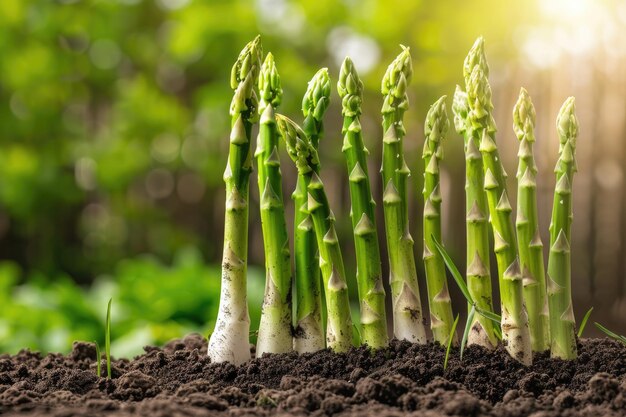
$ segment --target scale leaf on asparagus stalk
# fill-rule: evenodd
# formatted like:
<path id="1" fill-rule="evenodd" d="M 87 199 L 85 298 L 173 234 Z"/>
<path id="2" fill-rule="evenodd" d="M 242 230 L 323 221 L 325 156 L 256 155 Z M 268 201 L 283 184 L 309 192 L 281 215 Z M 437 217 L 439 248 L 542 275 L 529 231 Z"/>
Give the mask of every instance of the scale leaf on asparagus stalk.
<path id="1" fill-rule="evenodd" d="M 454 115 L 455 130 L 464 138 L 466 177 L 465 187 L 466 205 L 466 235 L 467 241 L 466 248 L 467 252 L 466 277 L 468 290 L 477 307 L 484 311 L 493 312 L 491 277 L 490 269 L 489 229 L 488 220 L 489 212 L 486 193 L 484 189 L 484 175 L 482 157 L 479 150 L 479 141 L 468 119 L 469 109 L 467 94 L 457 85 L 452 108 Z M 496 330 L 492 321 L 480 314 L 473 314 L 472 319 L 471 330 L 468 336 L 467 345 L 477 344 L 489 349 L 495 348 L 498 342 Z"/>
<path id="2" fill-rule="evenodd" d="M 571 248 L 572 196 L 573 175 L 577 171 L 575 156 L 578 132 L 578 121 L 575 114 L 575 101 L 573 97 L 569 97 L 560 109 L 557 119 L 557 129 L 560 143 L 559 150 L 559 158 L 555 167 L 556 179 L 552 216 L 550 227 L 550 248 L 548 266 L 548 278 L 547 289 L 549 305 L 551 341 L 551 356 L 564 359 L 576 359 L 577 353 L 575 326 L 571 293 Z"/>
<path id="3" fill-rule="evenodd" d="M 297 302 L 295 316 L 294 347 L 296 351 L 301 353 L 318 351 L 325 348 L 321 310 L 321 295 L 319 259 L 315 233 L 312 219 L 307 209 L 308 192 L 306 186 L 306 177 L 298 173 L 296 188 L 292 195 L 295 209 L 294 220 L 295 274 L 296 298 Z M 316 150 L 323 133 L 323 117 L 328 107 L 331 87 L 328 69 L 324 68 L 319 70 L 309 82 L 307 90 L 303 98 L 302 109 L 304 117 L 303 132 Z"/>
<path id="4" fill-rule="evenodd" d="M 344 265 L 342 255 L 334 225 L 335 221 L 334 216 L 330 208 L 323 184 L 318 174 L 319 170 L 319 162 L 317 151 L 311 144 L 309 139 L 300 127 L 285 116 L 277 115 L 278 126 L 286 145 L 288 154 L 295 163 L 299 173 L 304 177 L 307 191 L 307 209 L 312 219 L 320 256 L 320 266 L 323 278 L 327 312 L 327 333 L 326 338 L 327 346 L 337 352 L 346 352 L 352 345 L 352 324 Z"/>
<path id="5" fill-rule="evenodd" d="M 500 159 L 495 139 L 496 126 L 492 115 L 493 105 L 491 99 L 491 90 L 488 80 L 489 70 L 484 52 L 484 42 L 482 36 L 474 44 L 464 62 L 464 74 L 470 111 L 468 117 L 471 126 L 480 141 L 480 147 L 485 175 L 484 187 L 486 192 L 494 239 L 494 251 L 497 259 L 502 313 L 502 336 L 505 347 L 511 356 L 522 363 L 528 365 L 532 362 L 532 354 L 527 316 L 523 301 L 523 289 L 518 257 L 515 229 L 511 215 L 512 211 L 506 188 L 506 175 Z"/>
<path id="6" fill-rule="evenodd" d="M 246 297 L 248 237 L 249 179 L 252 168 L 250 149 L 252 125 L 258 120 L 257 108 L 258 102 L 256 91 L 262 56 L 261 37 L 257 37 L 242 50 L 231 72 L 231 87 L 235 92 L 230 108 L 231 122 L 231 129 L 228 161 L 224 176 L 226 188 L 226 199 L 220 304 L 215 328 L 209 339 L 208 354 L 212 362 L 228 362 L 240 364 L 250 359 L 249 333 L 250 323 Z"/>
<path id="7" fill-rule="evenodd" d="M 513 111 L 513 129 L 520 142 L 518 155 L 519 161 L 517 175 L 518 185 L 516 228 L 521 272 L 522 276 L 524 300 L 527 309 L 532 351 L 537 352 L 542 352 L 549 349 L 549 322 L 543 252 L 543 247 L 539 232 L 536 190 L 536 179 L 537 169 L 534 158 L 533 152 L 535 117 L 535 109 L 527 91 L 523 87 Z"/>
<path id="8" fill-rule="evenodd" d="M 342 150 L 345 156 L 349 177 L 349 184 L 352 207 L 351 214 L 357 264 L 357 279 L 360 304 L 361 334 L 362 342 L 373 348 L 387 347 L 388 343 L 385 303 L 385 292 L 383 287 L 380 252 L 376 227 L 375 203 L 372 197 L 369 179 L 367 160 L 368 151 L 364 145 L 360 122 L 363 85 L 350 58 L 346 58 L 341 67 L 337 89 L 342 100 L 343 127 L 342 132 L 344 136 Z"/>
<path id="9" fill-rule="evenodd" d="M 280 162 L 278 150 L 279 136 L 276 124 L 275 111 L 282 99 L 282 90 L 280 80 L 272 53 L 268 54 L 260 70 L 259 83 L 260 101 L 259 106 L 260 124 L 256 152 L 260 201 L 260 214 L 264 246 L 266 273 L 265 290 L 257 341 L 256 353 L 259 357 L 264 353 L 283 353 L 293 350 L 292 328 L 291 271 L 289 244 L 284 211 Z"/>
<path id="10" fill-rule="evenodd" d="M 407 180 L 410 174 L 403 152 L 403 138 L 406 134 L 403 122 L 403 116 L 409 105 L 406 89 L 412 75 L 411 55 L 408 48 L 403 47 L 403 50 L 389 66 L 382 81 L 381 91 L 384 97 L 382 109 L 383 145 L 382 177 L 384 190 L 383 203 L 386 235 L 390 269 L 390 283 L 392 295 L 394 330 L 394 335 L 399 339 L 403 339 L 416 343 L 426 343 L 426 337 L 413 249 L 414 242 L 409 232 L 407 190 Z"/>
<path id="11" fill-rule="evenodd" d="M 442 257 L 435 246 L 433 240 L 441 241 L 441 199 L 439 164 L 443 157 L 442 142 L 446 135 L 449 128 L 449 121 L 445 105 L 446 96 L 443 96 L 431 106 L 426 117 L 425 126 L 425 141 L 422 156 L 425 168 L 423 194 L 424 198 L 423 227 L 424 250 L 423 257 L 427 285 L 431 326 L 434 341 L 444 345 L 449 342 L 456 345 L 458 341 L 456 334 L 452 329 L 454 320 L 446 276 L 445 264 Z M 453 339 L 449 340 L 451 334 Z"/>

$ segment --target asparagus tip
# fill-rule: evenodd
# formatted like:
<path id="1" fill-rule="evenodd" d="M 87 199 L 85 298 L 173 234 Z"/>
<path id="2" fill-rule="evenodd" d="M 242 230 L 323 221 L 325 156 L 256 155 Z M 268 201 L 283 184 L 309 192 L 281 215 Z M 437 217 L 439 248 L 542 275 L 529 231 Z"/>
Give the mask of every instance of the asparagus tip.
<path id="1" fill-rule="evenodd" d="M 576 139 L 578 132 L 578 121 L 575 112 L 575 97 L 568 97 L 560 109 L 557 119 L 557 128 L 562 145 L 563 144 L 571 139 Z M 572 147 L 575 147 L 575 142 L 571 140 Z"/>
<path id="2" fill-rule="evenodd" d="M 258 85 L 261 96 L 261 99 L 275 107 L 279 105 L 282 98 L 282 91 L 280 78 L 276 66 L 273 55 L 270 51 L 267 55 L 261 67 L 261 73 L 259 77 Z"/>
<path id="3" fill-rule="evenodd" d="M 447 98 L 446 94 L 438 99 L 435 103 L 431 105 L 426 117 L 425 124 L 425 132 L 427 147 L 434 151 L 438 149 L 442 139 L 445 137 L 449 128 L 449 121 L 445 101 Z"/>
<path id="4" fill-rule="evenodd" d="M 469 107 L 467 93 L 458 85 L 457 84 L 453 98 L 452 110 L 454 117 L 454 122 L 455 130 L 461 135 L 463 135 L 467 129 L 467 119 L 469 111 Z"/>
<path id="5" fill-rule="evenodd" d="M 312 146 L 303 130 L 293 121 L 286 116 L 277 113 L 276 119 L 279 132 L 285 142 L 287 151 L 291 159 L 294 161 L 299 172 L 304 173 L 310 172 L 319 162 L 316 149 Z"/>
<path id="6" fill-rule="evenodd" d="M 363 84 L 359 77 L 355 67 L 350 57 L 346 57 L 341 67 L 337 88 L 341 98 L 349 94 L 355 96 L 361 97 L 363 88 Z M 351 103 L 343 103 L 344 108 Z"/>
<path id="7" fill-rule="evenodd" d="M 474 68 L 478 66 L 482 69 L 486 76 L 490 75 L 489 74 L 489 69 L 486 58 L 485 53 L 484 46 L 485 42 L 483 37 L 479 36 L 468 53 L 465 59 L 464 63 L 463 72 L 466 82 L 467 83 L 473 72 Z"/>
<path id="8" fill-rule="evenodd" d="M 350 56 L 346 56 L 343 61 L 342 66 L 340 70 L 340 72 L 343 71 L 349 72 L 352 70 L 350 69 L 354 67 L 354 64 Z"/>
<path id="9" fill-rule="evenodd" d="M 386 95 L 391 93 L 394 97 L 399 98 L 403 97 L 405 93 L 407 85 L 411 78 L 413 70 L 410 52 L 410 48 L 403 45 L 399 45 L 404 49 L 402 51 L 393 61 L 388 67 L 382 81 L 381 90 L 382 94 Z"/>
<path id="10" fill-rule="evenodd" d="M 363 87 L 363 83 L 360 78 L 352 61 L 349 57 L 346 57 L 341 67 L 337 87 L 338 92 L 342 100 L 342 114 L 346 117 L 359 117 L 361 110 Z"/>
<path id="11" fill-rule="evenodd" d="M 231 70 L 231 87 L 234 91 L 241 82 L 245 79 L 247 75 L 251 73 L 253 79 L 257 76 L 260 69 L 262 56 L 263 53 L 260 35 L 257 35 L 254 40 L 251 41 L 243 48 Z"/>
<path id="12" fill-rule="evenodd" d="M 302 109 L 304 117 L 312 116 L 314 119 L 320 121 L 329 103 L 330 92 L 331 88 L 330 79 L 328 68 L 320 68 L 311 79 L 308 84 L 307 90 L 304 95 L 302 103 Z"/>
<path id="13" fill-rule="evenodd" d="M 490 132 L 495 132 L 497 129 L 492 114 L 493 108 L 491 88 L 488 79 L 488 66 L 484 53 L 478 54 L 474 54 L 471 50 L 465 63 L 470 62 L 470 72 L 466 79 L 466 90 L 470 111 L 468 117 L 469 121 L 473 126 L 477 123 L 484 127 Z M 476 57 L 481 56 L 478 58 L 471 58 Z"/>
<path id="14" fill-rule="evenodd" d="M 521 87 L 519 97 L 513 109 L 513 129 L 517 137 L 521 141 L 525 139 L 530 142 L 535 142 L 534 130 L 536 114 L 535 109 L 529 94 L 528 94 L 527 90 Z"/>

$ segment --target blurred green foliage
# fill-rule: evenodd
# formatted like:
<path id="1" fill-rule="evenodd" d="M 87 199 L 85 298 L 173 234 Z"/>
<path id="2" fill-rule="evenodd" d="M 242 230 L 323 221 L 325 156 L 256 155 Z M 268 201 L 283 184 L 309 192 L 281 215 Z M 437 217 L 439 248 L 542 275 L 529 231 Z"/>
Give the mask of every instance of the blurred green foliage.
<path id="1" fill-rule="evenodd" d="M 378 135 L 379 83 L 387 62 L 399 51 L 398 43 L 411 45 L 415 61 L 414 108 L 408 118 L 415 136 L 421 129 L 421 114 L 436 97 L 452 88 L 459 79 L 462 59 L 473 38 L 482 32 L 489 40 L 491 62 L 511 56 L 509 21 L 529 15 L 531 7 L 504 5 L 494 0 L 481 0 L 474 3 L 382 1 L 195 0 L 3 0 L 0 4 L 0 196 L 1 255 L 50 276 L 62 271 L 86 283 L 127 256 L 149 252 L 169 261 L 174 250 L 190 244 L 199 246 L 211 261 L 219 259 L 220 248 L 206 233 L 221 233 L 221 180 L 227 146 L 230 66 L 243 44 L 261 32 L 265 49 L 274 51 L 283 80 L 285 98 L 282 111 L 298 119 L 300 100 L 308 80 L 320 66 L 328 66 L 334 76 L 344 54 L 352 54 L 367 85 L 365 104 L 372 139 Z M 336 106 L 327 119 L 329 144 L 338 138 L 340 115 Z M 338 145 L 324 147 L 327 166 L 342 163 Z"/>
<path id="2" fill-rule="evenodd" d="M 16 285 L 21 271 L 14 263 L 6 262 L 0 264 L 0 352 L 16 352 L 23 347 L 47 351 L 68 351 L 73 340 L 96 341 L 104 347 L 106 305 L 109 297 L 113 297 L 112 312 L 112 351 L 115 356 L 126 357 L 139 353 L 144 345 L 162 344 L 172 339 L 193 331 L 200 332 L 206 336 L 214 324 L 219 300 L 219 268 L 205 265 L 201 255 L 196 248 L 186 247 L 177 252 L 171 265 L 166 266 L 152 255 L 121 261 L 111 276 L 101 276 L 87 289 L 81 288 L 66 276 L 56 277 L 52 282 L 39 276 L 32 276 L 28 284 Z M 259 319 L 263 293 L 261 269 L 251 268 L 249 286 L 250 316 L 255 330 Z"/>
<path id="3" fill-rule="evenodd" d="M 407 116 L 409 157 L 417 167 L 421 121 L 429 104 L 460 81 L 463 56 L 477 35 L 487 36 L 492 65 L 514 55 L 512 22 L 519 27 L 533 14 L 533 4 L 480 0 L 475 2 L 382 0 L 257 0 L 1 0 L 0 5 L 0 258 L 7 260 L 0 268 L 0 351 L 29 347 L 47 350 L 68 350 L 71 339 L 102 340 L 106 299 L 113 297 L 114 354 L 136 352 L 137 343 L 160 342 L 193 329 L 208 331 L 219 299 L 219 268 L 220 259 L 223 212 L 222 176 L 227 148 L 230 67 L 243 44 L 261 32 L 265 51 L 274 52 L 285 92 L 281 111 L 300 121 L 300 101 L 307 82 L 319 67 L 327 66 L 335 78 L 344 55 L 351 54 L 366 84 L 363 124 L 372 155 L 378 158 L 380 80 L 387 64 L 399 51 L 399 43 L 412 47 L 416 71 L 412 88 L 413 107 Z M 322 155 L 327 172 L 343 173 L 338 98 L 333 94 Z M 257 323 L 263 277 L 256 268 L 251 270 L 253 326 Z M 258 230 L 251 240 L 251 264 L 263 264 Z M 339 213 L 339 230 L 350 231 L 347 213 Z M 341 200 L 341 186 L 336 186 L 333 201 Z M 258 221 L 253 209 L 251 223 Z"/>

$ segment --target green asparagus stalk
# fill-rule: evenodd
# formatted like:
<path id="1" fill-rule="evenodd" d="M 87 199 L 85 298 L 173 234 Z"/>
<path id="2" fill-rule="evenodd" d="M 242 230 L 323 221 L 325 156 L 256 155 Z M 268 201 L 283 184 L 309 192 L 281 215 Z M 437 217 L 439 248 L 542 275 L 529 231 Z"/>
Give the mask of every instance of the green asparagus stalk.
<path id="1" fill-rule="evenodd" d="M 232 118 L 228 161 L 224 176 L 226 188 L 226 200 L 220 305 L 214 331 L 209 339 L 208 354 L 213 362 L 229 362 L 239 365 L 250 358 L 249 339 L 249 330 L 250 324 L 246 294 L 248 236 L 248 227 L 249 177 L 252 170 L 250 147 L 252 126 L 258 119 L 257 111 L 258 101 L 255 90 L 261 65 L 262 49 L 259 36 L 242 50 L 231 72 L 231 87 L 235 92 L 230 108 L 230 114 Z"/>
<path id="2" fill-rule="evenodd" d="M 576 164 L 575 155 L 578 132 L 578 123 L 575 113 L 575 101 L 573 97 L 569 97 L 561 107 L 557 120 L 557 129 L 560 141 L 559 157 L 555 170 L 557 182 L 555 187 L 554 200 L 550 230 L 550 249 L 548 265 L 548 294 L 550 321 L 551 343 L 551 356 L 566 359 L 575 359 L 577 355 L 576 337 L 574 329 L 575 323 L 572 304 L 571 289 L 571 254 L 570 250 L 572 213 L 572 188 L 573 176 L 576 171 Z"/>
<path id="3" fill-rule="evenodd" d="M 535 115 L 535 109 L 527 91 L 523 87 L 513 111 L 513 128 L 520 143 L 518 155 L 519 161 L 517 174 L 518 184 L 516 228 L 519 251 L 520 267 L 522 274 L 524 300 L 527 308 L 532 351 L 537 352 L 542 352 L 549 349 L 549 323 L 543 253 L 538 223 L 536 191 L 536 178 L 537 170 L 533 154 Z"/>
<path id="4" fill-rule="evenodd" d="M 490 266 L 488 211 L 487 197 L 484 188 L 484 177 L 482 157 L 479 150 L 479 141 L 468 121 L 469 107 L 467 94 L 457 85 L 454 97 L 452 109 L 454 114 L 455 129 L 464 139 L 466 174 L 465 192 L 466 196 L 466 220 L 467 252 L 466 277 L 468 289 L 477 306 L 484 311 L 493 312 L 492 293 Z M 493 323 L 487 318 L 479 314 L 474 313 L 467 341 L 468 345 L 481 345 L 488 349 L 494 349 L 498 342 Z"/>
<path id="5" fill-rule="evenodd" d="M 307 210 L 307 199 L 306 178 L 298 173 L 296 188 L 292 195 L 295 207 L 294 226 L 294 236 L 296 278 L 295 282 L 297 302 L 296 311 L 296 325 L 294 335 L 294 349 L 301 353 L 318 351 L 325 348 L 325 343 L 321 313 L 321 295 L 319 259 L 315 233 L 313 227 L 313 222 Z M 302 106 L 304 116 L 303 131 L 310 141 L 315 150 L 323 133 L 323 116 L 329 104 L 330 88 L 330 79 L 327 68 L 323 68 L 318 71 L 308 84 L 308 88 L 304 96 Z"/>
<path id="6" fill-rule="evenodd" d="M 289 245 L 284 210 L 280 161 L 278 151 L 279 135 L 276 124 L 275 111 L 282 98 L 282 90 L 280 80 L 272 53 L 268 54 L 261 68 L 259 80 L 260 101 L 259 105 L 260 125 L 255 155 L 257 159 L 260 202 L 260 216 L 264 243 L 266 274 L 265 290 L 257 341 L 256 352 L 259 357 L 264 353 L 283 353 L 293 350 L 292 329 L 291 269 Z"/>
<path id="7" fill-rule="evenodd" d="M 351 214 L 357 262 L 357 278 L 361 317 L 361 335 L 363 343 L 373 348 L 382 348 L 388 345 L 385 303 L 385 292 L 383 286 L 380 254 L 375 215 L 375 204 L 371 193 L 367 162 L 368 151 L 364 145 L 360 122 L 363 85 L 350 58 L 346 58 L 341 68 L 338 84 L 338 91 L 342 101 L 343 126 L 342 131 L 344 138 L 342 150 L 346 160 L 349 177 L 349 184 L 352 207 Z"/>
<path id="8" fill-rule="evenodd" d="M 384 97 L 384 102 L 381 111 L 383 118 L 383 159 L 381 172 L 384 185 L 383 203 L 390 271 L 390 281 L 393 307 L 394 335 L 399 339 L 403 339 L 416 343 L 425 343 L 426 339 L 413 247 L 414 243 L 409 231 L 408 216 L 407 182 L 410 172 L 403 155 L 403 139 L 405 132 L 403 121 L 404 112 L 408 109 L 409 102 L 406 90 L 412 74 L 411 56 L 408 48 L 403 48 L 402 53 L 389 65 L 382 82 L 381 91 Z"/>
<path id="9" fill-rule="evenodd" d="M 484 42 L 481 36 L 476 42 L 470 51 L 464 63 L 464 74 L 470 110 L 468 118 L 480 141 L 479 149 L 482 155 L 485 178 L 484 187 L 486 191 L 494 239 L 494 250 L 497 259 L 502 311 L 502 331 L 503 343 L 511 356 L 522 363 L 528 365 L 532 362 L 532 355 L 527 316 L 523 301 L 523 292 L 521 275 L 519 265 L 515 230 L 511 216 L 512 210 L 508 197 L 505 183 L 506 175 L 499 156 L 495 138 L 496 126 L 492 115 L 493 105 L 491 99 L 491 90 L 488 80 L 488 67 L 484 51 Z"/>
<path id="10" fill-rule="evenodd" d="M 336 352 L 346 352 L 352 345 L 352 323 L 349 304 L 348 291 L 342 255 L 334 225 L 335 220 L 329 205 L 323 184 L 317 173 L 319 169 L 319 160 L 317 154 L 317 150 L 313 147 L 305 133 L 292 121 L 285 116 L 277 115 L 277 119 L 280 132 L 285 141 L 288 153 L 295 163 L 299 173 L 304 177 L 308 193 L 307 209 L 312 219 L 320 256 L 320 265 L 325 288 L 325 292 L 327 311 L 327 346 Z"/>
<path id="11" fill-rule="evenodd" d="M 449 121 L 445 105 L 446 96 L 443 96 L 431 106 L 426 117 L 425 126 L 425 140 L 422 157 L 425 165 L 423 196 L 424 196 L 423 233 L 424 245 L 423 258 L 425 269 L 430 312 L 431 328 L 434 340 L 445 346 L 448 341 L 454 321 L 446 277 L 445 265 L 443 259 L 437 250 L 433 242 L 433 238 L 441 242 L 441 199 L 439 164 L 443 157 L 442 142 L 446 135 L 449 128 Z M 453 333 L 453 344 L 457 343 L 456 333 Z"/>

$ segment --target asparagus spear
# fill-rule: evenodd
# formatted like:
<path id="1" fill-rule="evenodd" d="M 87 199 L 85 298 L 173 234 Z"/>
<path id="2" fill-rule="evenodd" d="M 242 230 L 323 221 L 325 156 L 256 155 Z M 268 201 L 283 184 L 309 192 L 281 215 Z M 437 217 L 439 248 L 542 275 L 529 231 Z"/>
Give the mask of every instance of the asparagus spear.
<path id="1" fill-rule="evenodd" d="M 303 175 L 298 174 L 296 189 L 292 195 L 294 201 L 295 211 L 294 222 L 296 279 L 295 283 L 297 300 L 296 315 L 296 326 L 294 334 L 294 344 L 295 350 L 301 353 L 308 352 L 314 352 L 325 348 L 321 311 L 321 294 L 319 260 L 313 222 L 307 210 L 307 197 L 306 180 Z M 329 104 L 330 88 L 330 79 L 327 68 L 323 68 L 318 71 L 308 84 L 308 88 L 304 96 L 302 106 L 304 116 L 303 131 L 310 141 L 312 146 L 317 149 L 318 144 L 323 132 L 323 125 L 322 118 Z"/>
<path id="2" fill-rule="evenodd" d="M 513 111 L 513 128 L 520 143 L 518 155 L 519 161 L 517 174 L 518 184 L 517 211 L 516 224 L 520 263 L 522 274 L 524 300 L 527 308 L 532 351 L 537 352 L 542 352 L 549 349 L 549 322 L 546 293 L 546 286 L 543 253 L 543 247 L 539 233 L 536 194 L 536 178 L 537 170 L 533 154 L 535 114 L 535 109 L 527 91 L 523 87 Z"/>
<path id="3" fill-rule="evenodd" d="M 229 362 L 239 365 L 250 358 L 249 339 L 249 329 L 250 323 L 247 305 L 246 287 L 248 237 L 248 208 L 249 178 L 252 166 L 250 147 L 252 125 L 258 120 L 257 110 L 258 102 L 255 90 L 261 64 L 262 47 L 258 36 L 243 49 L 232 69 L 231 76 L 231 88 L 235 91 L 230 110 L 232 119 L 228 161 L 224 176 L 226 188 L 226 204 L 220 304 L 215 328 L 209 340 L 208 354 L 213 362 Z"/>
<path id="4" fill-rule="evenodd" d="M 292 121 L 283 115 L 276 115 L 280 132 L 285 141 L 288 153 L 294 161 L 299 172 L 304 178 L 308 193 L 307 209 L 312 218 L 315 233 L 320 255 L 320 265 L 324 282 L 327 311 L 327 346 L 338 352 L 348 351 L 352 344 L 352 325 L 344 266 L 341 252 L 334 225 L 335 221 L 322 182 L 317 173 L 319 169 L 319 163 L 317 152 L 304 132 Z"/>
<path id="5" fill-rule="evenodd" d="M 409 49 L 403 47 L 402 53 L 389 65 L 382 82 L 381 91 L 384 97 L 384 102 L 381 111 L 383 118 L 383 159 L 381 172 L 385 188 L 383 199 L 384 213 L 390 270 L 390 280 L 392 295 L 394 327 L 394 335 L 399 339 L 404 339 L 418 343 L 425 343 L 426 339 L 413 250 L 414 243 L 409 231 L 408 217 L 407 180 L 410 172 L 403 155 L 403 139 L 405 132 L 403 116 L 409 105 L 406 89 L 412 74 L 412 67 Z"/>
<path id="6" fill-rule="evenodd" d="M 260 71 L 259 83 L 260 99 L 259 107 L 260 123 L 256 153 L 258 172 L 258 183 L 260 199 L 260 214 L 264 243 L 266 274 L 266 283 L 256 350 L 258 357 L 264 353 L 284 353 L 292 350 L 293 346 L 292 336 L 291 299 L 291 270 L 289 244 L 285 219 L 282 189 L 282 182 L 278 149 L 279 136 L 276 125 L 275 112 L 282 98 L 282 90 L 280 80 L 272 53 L 268 53 Z"/>
<path id="7" fill-rule="evenodd" d="M 574 329 L 575 323 L 572 305 L 571 290 L 571 254 L 570 250 L 572 211 L 572 187 L 573 175 L 576 171 L 575 151 L 578 132 L 578 123 L 575 113 L 575 101 L 573 97 L 569 97 L 561 107 L 557 120 L 557 129 L 560 141 L 559 157 L 555 170 L 557 181 L 555 189 L 551 223 L 550 228 L 550 249 L 548 265 L 548 294 L 550 321 L 551 343 L 551 356 L 566 359 L 573 359 L 577 357 L 576 339 Z"/>
<path id="8" fill-rule="evenodd" d="M 466 277 L 469 291 L 476 305 L 484 311 L 493 312 L 490 265 L 488 212 L 487 197 L 484 188 L 484 176 L 482 158 L 479 149 L 479 141 L 468 120 L 469 108 L 467 94 L 457 85 L 452 106 L 456 131 L 464 137 L 464 145 L 466 165 L 466 182 L 465 186 L 466 200 L 466 210 L 467 262 Z M 492 350 L 497 344 L 497 339 L 492 321 L 480 314 L 474 314 L 467 343 L 468 345 L 477 344 Z"/>
<path id="9" fill-rule="evenodd" d="M 330 93 L 331 89 L 330 78 L 327 68 L 323 68 L 317 71 L 309 82 L 307 90 L 303 98 L 302 109 L 304 117 L 303 130 L 309 139 L 313 148 L 318 149 L 319 141 L 323 135 L 323 117 L 330 103 Z"/>
<path id="10" fill-rule="evenodd" d="M 351 214 L 357 262 L 357 278 L 360 303 L 361 333 L 363 342 L 373 348 L 387 347 L 388 343 L 385 303 L 385 292 L 383 286 L 380 254 L 375 215 L 375 204 L 371 193 L 367 162 L 368 151 L 364 145 L 360 122 L 363 85 L 351 60 L 348 56 L 344 61 L 340 71 L 338 91 L 342 101 L 343 129 L 344 140 L 342 150 L 345 156 L 348 171 L 352 207 Z"/>
<path id="11" fill-rule="evenodd" d="M 439 164 L 443 157 L 442 141 L 446 135 L 449 128 L 449 121 L 445 105 L 446 96 L 443 96 L 431 106 L 426 117 L 425 126 L 425 140 L 422 157 L 425 165 L 423 196 L 424 196 L 423 231 L 424 246 L 423 259 L 425 268 L 429 303 L 431 326 L 434 341 L 438 342 L 443 345 L 447 344 L 454 320 L 446 277 L 445 265 L 443 259 L 437 250 L 433 242 L 433 237 L 441 242 L 441 202 Z M 453 342 L 457 342 L 455 332 Z"/>
<path id="12" fill-rule="evenodd" d="M 482 155 L 485 178 L 484 187 L 486 191 L 494 239 L 494 250 L 497 259 L 502 311 L 502 334 L 504 345 L 512 357 L 526 365 L 532 363 L 532 355 L 527 315 L 524 308 L 522 282 L 518 258 L 515 230 L 511 216 L 512 209 L 508 198 L 505 181 L 506 177 L 499 155 L 495 139 L 496 126 L 492 115 L 493 105 L 491 99 L 491 90 L 488 80 L 488 67 L 484 51 L 484 42 L 481 36 L 475 43 L 464 62 L 464 74 L 470 110 L 468 118 L 480 141 L 479 149 Z"/>

